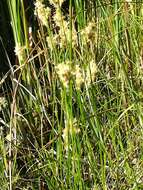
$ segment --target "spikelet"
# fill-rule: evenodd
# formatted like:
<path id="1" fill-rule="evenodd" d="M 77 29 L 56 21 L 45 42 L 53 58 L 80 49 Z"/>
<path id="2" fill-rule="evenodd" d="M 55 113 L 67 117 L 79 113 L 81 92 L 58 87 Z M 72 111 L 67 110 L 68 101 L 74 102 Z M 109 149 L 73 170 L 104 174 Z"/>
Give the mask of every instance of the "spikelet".
<path id="1" fill-rule="evenodd" d="M 69 61 L 65 62 L 67 63 L 61 63 L 56 66 L 56 71 L 58 75 L 61 82 L 62 82 L 63 86 L 67 88 L 69 86 L 69 82 L 71 78 L 71 74 L 72 76 L 71 71 L 71 66 Z"/>
<path id="2" fill-rule="evenodd" d="M 36 0 L 35 5 L 35 14 L 39 19 L 42 24 L 43 25 L 47 26 L 47 21 L 51 13 L 51 11 L 49 7 L 45 7 L 45 4 L 44 6 L 43 2 L 44 1 Z"/>
<path id="3" fill-rule="evenodd" d="M 76 89 L 79 90 L 84 81 L 81 69 L 79 66 L 80 65 L 76 65 L 71 67 L 71 62 L 69 61 L 64 62 L 66 63 L 61 63 L 57 65 L 59 66 L 56 66 L 56 71 L 58 75 L 61 82 L 62 82 L 63 86 L 67 88 L 69 87 L 69 83 L 70 79 L 74 79 L 73 80 L 75 84 Z"/>
<path id="4" fill-rule="evenodd" d="M 63 25 L 64 17 L 62 14 L 61 8 L 59 7 L 57 7 L 55 11 L 55 13 L 53 17 L 54 20 L 57 26 L 61 27 Z"/>
<path id="5" fill-rule="evenodd" d="M 59 43 L 61 48 L 63 48 L 67 47 L 67 45 L 68 43 L 72 43 L 73 48 L 76 44 L 77 46 L 77 33 L 74 27 L 72 27 L 72 31 L 69 27 L 69 22 L 65 20 L 63 15 L 62 14 L 61 9 L 59 6 L 57 9 L 56 7 L 56 12 L 53 18 L 54 18 L 54 20 L 56 24 L 59 28 L 59 34 L 58 32 L 60 39 L 60 43 Z M 73 26 L 75 25 L 73 24 L 72 24 Z"/>
<path id="6" fill-rule="evenodd" d="M 86 44 L 90 42 L 94 42 L 96 38 L 95 25 L 95 23 L 93 22 L 89 22 L 87 26 L 83 29 L 82 29 L 80 33 L 81 35 L 81 37 L 83 44 Z"/>
<path id="7" fill-rule="evenodd" d="M 60 6 L 61 7 L 63 2 L 66 0 L 50 0 L 48 1 L 56 7 Z"/>
<path id="8" fill-rule="evenodd" d="M 74 77 L 73 77 L 75 80 L 75 86 L 77 90 L 80 90 L 81 86 L 84 82 L 84 80 L 81 69 L 79 66 L 80 65 L 76 65 L 72 73 Z"/>

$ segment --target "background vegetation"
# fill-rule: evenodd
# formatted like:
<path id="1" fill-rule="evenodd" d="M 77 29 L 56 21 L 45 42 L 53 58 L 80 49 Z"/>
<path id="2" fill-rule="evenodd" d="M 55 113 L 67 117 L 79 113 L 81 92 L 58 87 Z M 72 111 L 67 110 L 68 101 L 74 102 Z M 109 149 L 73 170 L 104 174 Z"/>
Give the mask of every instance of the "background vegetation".
<path id="1" fill-rule="evenodd" d="M 36 0 L 34 6 L 30 4 L 26 5 L 26 1 L 20 0 L 8 0 L 0 2 L 1 7 L 5 7 L 9 14 L 1 13 L 2 22 L 1 41 L 3 51 L 0 55 L 0 60 L 4 60 L 9 67 L 7 71 L 1 70 L 0 88 L 0 185 L 2 190 L 22 189 L 24 190 L 67 189 L 118 190 L 143 190 L 143 43 L 143 6 L 141 1 L 127 1 L 92 0 L 60 1 L 52 0 L 48 1 Z M 7 33 L 7 25 L 11 24 L 12 34 Z M 8 46 L 6 39 L 11 39 Z"/>

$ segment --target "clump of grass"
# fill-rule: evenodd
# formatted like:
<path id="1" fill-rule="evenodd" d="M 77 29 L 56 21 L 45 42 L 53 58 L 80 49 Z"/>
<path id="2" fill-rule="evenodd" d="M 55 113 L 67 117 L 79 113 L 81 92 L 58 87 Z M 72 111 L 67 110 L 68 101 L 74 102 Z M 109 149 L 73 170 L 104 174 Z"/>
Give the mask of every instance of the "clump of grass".
<path id="1" fill-rule="evenodd" d="M 23 1 L 18 1 L 17 5 L 14 1 L 9 1 L 8 6 L 11 15 L 12 25 L 16 47 L 18 46 L 16 53 L 18 61 L 17 66 L 11 76 L 12 85 L 10 94 L 4 94 L 7 100 L 6 109 L 4 105 L 1 110 L 1 129 L 0 148 L 1 155 L 0 165 L 2 173 L 0 178 L 3 189 L 67 189 L 122 189 L 142 189 L 143 179 L 143 160 L 142 125 L 143 121 L 142 90 L 142 30 L 141 26 L 143 17 L 142 12 L 143 7 L 141 3 L 129 2 L 117 2 L 113 4 L 106 1 L 90 1 L 89 4 L 80 0 L 73 2 L 70 0 L 68 7 L 69 11 L 65 17 L 63 13 L 63 9 L 64 1 L 50 1 L 54 8 L 47 7 L 44 1 L 37 0 L 35 6 L 35 12 L 37 16 L 38 24 L 38 31 L 32 34 L 32 48 L 30 45 L 28 34 L 28 24 L 26 20 Z M 53 16 L 51 11 L 55 11 Z"/>

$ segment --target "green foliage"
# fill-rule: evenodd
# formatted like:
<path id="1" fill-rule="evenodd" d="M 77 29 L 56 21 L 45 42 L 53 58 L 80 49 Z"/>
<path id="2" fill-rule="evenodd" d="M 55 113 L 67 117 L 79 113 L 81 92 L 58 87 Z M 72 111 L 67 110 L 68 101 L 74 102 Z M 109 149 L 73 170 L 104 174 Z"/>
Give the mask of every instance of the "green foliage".
<path id="1" fill-rule="evenodd" d="M 48 189 L 75 190 L 79 189 L 106 190 L 139 190 L 143 188 L 143 99 L 142 87 L 143 85 L 142 40 L 143 8 L 142 3 L 136 2 L 116 2 L 111 4 L 111 1 L 98 1 L 90 0 L 88 4 L 86 1 L 78 0 L 74 2 L 70 1 L 68 14 L 63 15 L 61 6 L 57 4 L 53 4 L 55 7 L 55 13 L 51 13 L 44 3 L 38 4 L 35 14 L 37 18 L 37 25 L 38 30 L 33 34 L 32 45 L 28 35 L 29 25 L 26 19 L 23 1 L 8 0 L 8 4 L 15 42 L 18 47 L 17 56 L 17 66 L 14 67 L 14 71 L 11 75 L 12 84 L 10 89 L 5 87 L 5 82 L 1 83 L 2 91 L 1 96 L 5 96 L 7 103 L 0 102 L 0 124 L 1 128 L 0 149 L 0 182 L 2 189 L 36 189 Z M 41 20 L 46 15 L 47 20 Z M 40 7 L 43 10 L 40 16 Z"/>

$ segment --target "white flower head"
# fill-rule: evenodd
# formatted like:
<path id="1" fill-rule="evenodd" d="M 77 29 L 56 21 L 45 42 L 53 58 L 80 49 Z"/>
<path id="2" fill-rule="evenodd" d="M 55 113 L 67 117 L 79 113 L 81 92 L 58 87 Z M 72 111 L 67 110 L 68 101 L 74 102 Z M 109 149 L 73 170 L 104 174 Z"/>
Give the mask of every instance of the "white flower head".
<path id="1" fill-rule="evenodd" d="M 71 66 L 69 61 L 65 62 L 67 63 L 61 63 L 56 66 L 56 71 L 58 75 L 61 82 L 62 82 L 63 86 L 68 87 L 71 76 Z"/>
<path id="2" fill-rule="evenodd" d="M 66 0 L 49 0 L 51 4 L 53 4 L 55 7 L 60 6 L 61 7 L 63 2 Z"/>
<path id="3" fill-rule="evenodd" d="M 43 1 L 37 0 L 36 0 L 35 5 L 35 14 L 39 19 L 42 24 L 42 25 L 46 26 L 47 25 L 47 21 L 51 12 L 50 8 L 49 7 L 45 7 L 45 5 L 41 2 Z"/>

